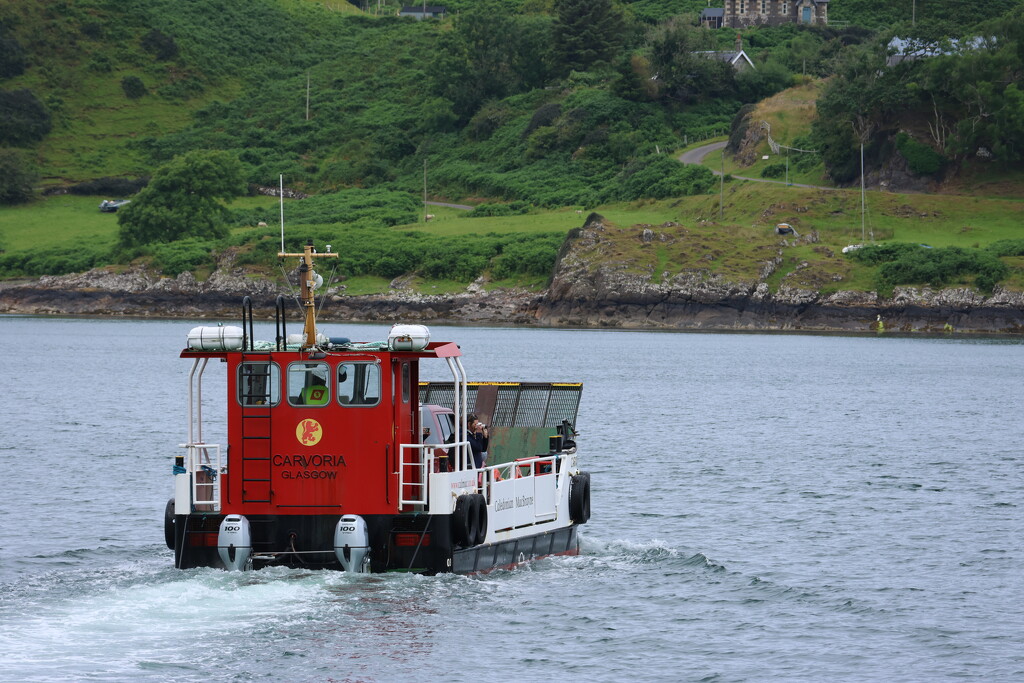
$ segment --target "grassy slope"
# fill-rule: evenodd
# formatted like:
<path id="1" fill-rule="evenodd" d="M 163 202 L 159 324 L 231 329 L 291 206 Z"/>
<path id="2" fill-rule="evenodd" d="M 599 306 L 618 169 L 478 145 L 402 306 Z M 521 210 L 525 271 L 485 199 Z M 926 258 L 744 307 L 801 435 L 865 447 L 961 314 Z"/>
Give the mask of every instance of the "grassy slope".
<path id="1" fill-rule="evenodd" d="M 247 28 L 231 42 L 218 25 L 217 3 L 196 3 L 183 7 L 171 0 L 115 3 L 111 0 L 81 0 L 73 4 L 60 2 L 30 3 L 0 0 L 0 11 L 14 23 L 14 34 L 35 60 L 23 75 L 4 81 L 4 89 L 30 88 L 44 99 L 53 116 L 53 132 L 35 149 L 45 185 L 62 184 L 105 176 L 146 175 L 153 168 L 130 142 L 143 136 L 158 137 L 186 128 L 195 112 L 214 101 L 232 100 L 245 89 L 248 67 L 274 68 L 277 59 L 290 59 L 303 48 L 294 46 L 297 31 L 309 30 L 312 49 L 323 50 L 337 16 L 362 13 L 350 3 L 340 0 L 261 0 L 251 8 L 251 14 L 233 17 Z M 153 28 L 174 36 L 181 52 L 177 59 L 160 61 L 140 47 L 141 38 Z M 121 87 L 121 79 L 131 75 L 141 79 L 150 93 L 136 100 L 127 99 Z"/>

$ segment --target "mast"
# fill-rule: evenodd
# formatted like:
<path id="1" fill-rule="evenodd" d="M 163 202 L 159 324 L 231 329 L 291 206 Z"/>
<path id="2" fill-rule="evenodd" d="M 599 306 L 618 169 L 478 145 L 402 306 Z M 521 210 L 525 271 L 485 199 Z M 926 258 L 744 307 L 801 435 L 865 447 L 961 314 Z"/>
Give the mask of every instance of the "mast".
<path id="1" fill-rule="evenodd" d="M 864 167 L 864 149 L 863 144 L 861 144 L 860 151 L 861 179 L 861 202 L 862 224 L 862 242 L 866 239 L 865 226 L 865 190 Z"/>
<path id="2" fill-rule="evenodd" d="M 310 239 L 305 246 L 303 253 L 278 253 L 279 258 L 292 257 L 300 258 L 299 274 L 301 303 L 305 309 L 304 335 L 305 341 L 302 346 L 303 350 L 316 347 L 315 290 L 319 285 L 317 281 L 318 276 L 314 269 L 314 254 L 321 258 L 338 258 L 338 253 L 317 254 Z"/>

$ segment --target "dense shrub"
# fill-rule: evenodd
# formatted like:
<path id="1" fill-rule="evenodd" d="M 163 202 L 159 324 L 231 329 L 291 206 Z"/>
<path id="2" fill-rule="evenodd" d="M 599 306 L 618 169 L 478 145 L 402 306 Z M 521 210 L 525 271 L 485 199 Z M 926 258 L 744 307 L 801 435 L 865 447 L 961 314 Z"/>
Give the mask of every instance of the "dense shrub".
<path id="1" fill-rule="evenodd" d="M 512 277 L 519 274 L 532 275 L 551 275 L 555 262 L 558 250 L 566 238 L 558 232 L 534 236 L 531 240 L 513 242 L 505 246 L 502 253 L 495 259 L 492 269 L 493 278 L 500 279 Z"/>
<path id="2" fill-rule="evenodd" d="M 714 176 L 710 170 L 702 166 L 680 164 L 675 158 L 665 155 L 652 155 L 633 162 L 621 172 L 606 190 L 605 201 L 628 201 L 645 197 L 660 199 L 708 193 L 713 186 Z"/>
<path id="3" fill-rule="evenodd" d="M 159 60 L 164 61 L 175 59 L 179 55 L 179 50 L 178 46 L 173 38 L 156 29 L 151 29 L 142 39 L 140 44 L 143 49 L 152 54 Z"/>
<path id="4" fill-rule="evenodd" d="M 542 105 L 535 111 L 523 133 L 524 138 L 528 136 L 539 128 L 551 126 L 561 113 L 561 104 L 553 101 Z"/>
<path id="5" fill-rule="evenodd" d="M 519 275 L 550 275 L 558 250 L 564 239 L 563 233 L 532 233 L 528 234 L 437 236 L 415 231 L 392 231 L 366 221 L 342 226 L 320 226 L 302 231 L 303 239 L 312 239 L 317 244 L 332 244 L 332 251 L 339 254 L 336 265 L 333 261 L 323 266 L 325 277 L 336 271 L 339 276 L 375 275 L 390 279 L 407 273 L 416 273 L 426 278 L 471 281 L 490 268 L 495 278 L 502 279 Z M 239 248 L 238 264 L 259 264 L 265 266 L 276 264 L 280 244 L 275 229 L 255 233 L 251 232 L 233 241 Z M 300 244 L 285 245 L 288 250 L 300 249 Z"/>
<path id="6" fill-rule="evenodd" d="M 147 94 L 148 91 L 143 82 L 138 76 L 127 76 L 121 79 L 121 86 L 125 96 L 131 99 L 137 99 Z"/>
<path id="7" fill-rule="evenodd" d="M 19 75 L 24 72 L 26 65 L 24 50 L 15 38 L 7 34 L 2 25 L 0 25 L 0 78 L 9 78 Z"/>
<path id="8" fill-rule="evenodd" d="M 0 127 L 0 145 L 8 145 L 21 146 L 41 140 L 51 130 L 51 118 L 49 112 L 29 89 L 21 89 L 12 91 L 0 91 L 0 119 L 3 123 Z"/>
<path id="9" fill-rule="evenodd" d="M 64 247 L 51 247 L 44 250 L 21 251 L 8 254 L 0 254 L 0 276 L 7 277 L 37 277 L 43 275 L 60 275 L 77 272 L 83 272 L 112 262 L 112 254 L 108 245 L 85 242 Z"/>
<path id="10" fill-rule="evenodd" d="M 939 172 L 944 166 L 945 158 L 929 146 L 916 140 L 905 133 L 901 132 L 896 136 L 896 146 L 901 155 L 907 160 L 908 166 L 913 173 L 920 175 L 932 175 Z"/>
<path id="11" fill-rule="evenodd" d="M 500 216 L 523 215 L 528 213 L 533 208 L 530 203 L 523 201 L 515 201 L 507 203 L 485 203 L 478 205 L 471 211 L 462 214 L 458 217 L 465 218 L 488 217 Z"/>
<path id="12" fill-rule="evenodd" d="M 992 251 L 977 249 L 965 249 L 957 247 L 932 248 L 922 245 L 903 243 L 890 243 L 879 245 L 871 245 L 850 253 L 850 257 L 865 264 L 879 266 L 877 277 L 880 286 L 927 284 L 934 286 L 943 286 L 964 277 L 973 276 L 975 284 L 981 292 L 990 293 L 996 284 L 1009 274 L 1009 268 Z"/>
<path id="13" fill-rule="evenodd" d="M 1014 240 L 999 240 L 987 246 L 986 250 L 996 256 L 1004 257 L 1019 256 L 1024 256 L 1024 239 L 1016 239 Z"/>
<path id="14" fill-rule="evenodd" d="M 320 224 L 351 223 L 366 221 L 382 226 L 390 226 L 413 223 L 419 219 L 420 204 L 410 193 L 378 189 L 363 190 L 359 189 L 350 189 L 333 193 L 315 196 L 299 201 L 289 203 L 286 208 L 286 222 L 290 224 Z M 276 205 L 252 209 L 238 210 L 233 213 L 233 222 L 237 225 L 255 225 L 261 222 L 270 223 L 279 219 L 279 209 Z"/>
<path id="15" fill-rule="evenodd" d="M 176 276 L 182 272 L 195 270 L 204 265 L 213 268 L 215 264 L 214 250 L 216 243 L 210 241 L 194 239 L 186 239 L 171 243 L 155 245 L 149 250 L 153 258 L 152 264 L 168 276 Z"/>
<path id="16" fill-rule="evenodd" d="M 776 162 L 768 165 L 763 168 L 760 174 L 762 178 L 779 178 L 784 176 L 787 171 L 787 165 L 784 163 L 780 163 Z"/>
<path id="17" fill-rule="evenodd" d="M 0 148 L 0 204 L 15 204 L 28 201 L 32 198 L 34 191 L 34 186 L 38 179 L 38 172 L 24 154 L 18 150 Z"/>

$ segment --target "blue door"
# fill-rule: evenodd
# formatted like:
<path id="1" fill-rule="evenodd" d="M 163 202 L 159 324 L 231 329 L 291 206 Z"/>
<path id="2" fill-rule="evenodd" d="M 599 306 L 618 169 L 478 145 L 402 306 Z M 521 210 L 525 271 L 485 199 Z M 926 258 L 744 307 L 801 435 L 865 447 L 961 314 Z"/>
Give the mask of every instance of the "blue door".
<path id="1" fill-rule="evenodd" d="M 811 7 L 803 7 L 802 10 L 802 23 L 811 23 Z"/>

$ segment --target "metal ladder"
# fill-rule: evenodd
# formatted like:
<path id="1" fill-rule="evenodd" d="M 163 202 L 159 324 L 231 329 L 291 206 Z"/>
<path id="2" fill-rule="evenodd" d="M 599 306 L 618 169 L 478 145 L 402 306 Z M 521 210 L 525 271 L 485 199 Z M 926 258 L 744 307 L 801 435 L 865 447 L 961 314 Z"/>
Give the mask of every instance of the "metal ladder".
<path id="1" fill-rule="evenodd" d="M 269 388 L 263 392 L 252 392 L 252 384 L 262 384 L 265 388 L 270 385 L 272 351 L 255 351 L 254 346 L 252 306 L 250 297 L 244 297 L 242 306 L 243 346 L 240 366 L 250 380 L 262 378 L 263 382 L 248 381 L 249 392 L 239 392 L 241 407 L 241 452 L 240 456 L 242 491 L 242 503 L 270 503 L 272 498 L 271 480 L 272 392 Z M 278 297 L 277 307 L 278 349 L 284 342 L 283 297 Z M 262 371 L 257 371 L 257 366 L 246 363 L 262 363 Z"/>

